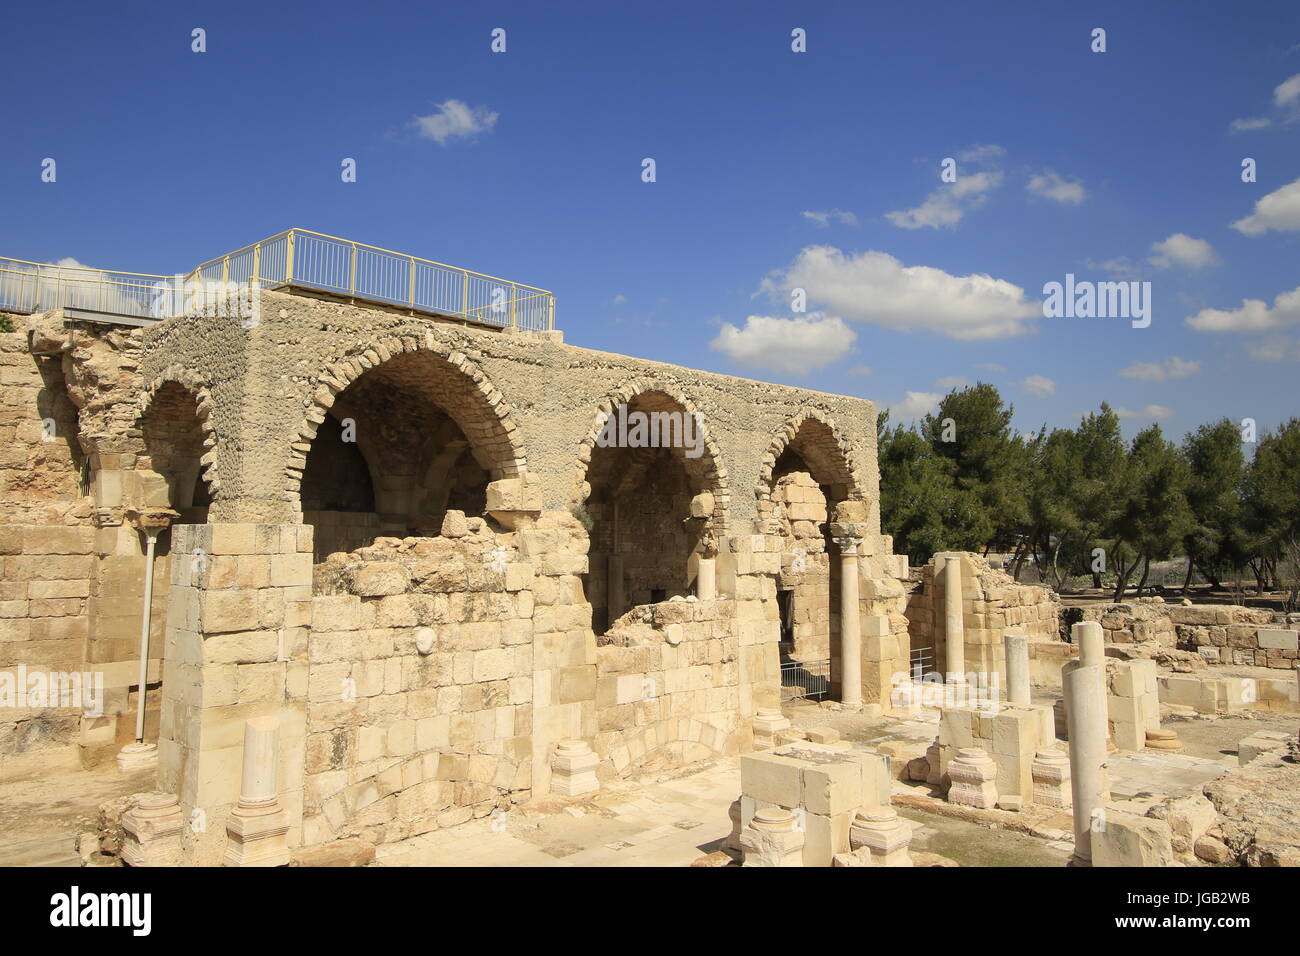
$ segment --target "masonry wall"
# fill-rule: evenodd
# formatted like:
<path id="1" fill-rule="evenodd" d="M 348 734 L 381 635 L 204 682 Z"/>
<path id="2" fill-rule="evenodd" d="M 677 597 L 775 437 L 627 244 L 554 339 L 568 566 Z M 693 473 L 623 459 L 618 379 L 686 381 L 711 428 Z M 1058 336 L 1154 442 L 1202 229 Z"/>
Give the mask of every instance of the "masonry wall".
<path id="1" fill-rule="evenodd" d="M 1199 653 L 1208 663 L 1267 667 L 1286 670 L 1294 669 L 1297 658 L 1295 625 L 1274 622 L 1274 615 L 1268 611 L 1233 605 L 1198 605 L 1167 604 L 1160 597 L 1142 598 L 1127 603 L 1092 606 L 1081 609 L 1082 620 L 1097 621 L 1103 626 L 1106 642 L 1121 644 L 1153 641 L 1164 647 Z"/>
<path id="2" fill-rule="evenodd" d="M 67 393 L 60 359 L 35 356 L 29 352 L 26 332 L 0 333 L 0 670 L 16 690 L 27 691 L 29 673 L 82 673 L 84 666 L 95 537 L 89 499 L 80 492 L 85 455 L 77 439 L 77 410 Z M 75 763 L 82 707 L 70 706 L 7 707 L 0 709 L 0 777 Z M 114 699 L 106 707 L 125 707 L 125 699 Z"/>
<path id="3" fill-rule="evenodd" d="M 967 552 L 953 552 L 959 555 L 963 590 L 962 598 L 965 659 L 967 670 L 988 673 L 996 672 L 1005 678 L 1004 631 L 1014 629 L 1027 635 L 1032 643 L 1059 641 L 1061 607 L 1056 593 L 1047 587 L 1017 584 L 1006 572 L 991 567 L 981 556 Z M 943 672 L 946 658 L 944 562 L 949 553 L 938 553 L 918 571 L 919 583 L 908 598 L 906 614 L 913 647 L 927 648 L 932 656 L 933 669 Z"/>
<path id="4" fill-rule="evenodd" d="M 698 601 L 692 597 L 638 607 L 618 620 L 597 646 L 597 688 L 598 732 L 592 747 L 601 761 L 597 771 L 600 779 L 615 779 L 681 767 L 720 755 L 738 753 L 744 737 L 739 697 L 739 649 L 734 600 Z"/>
<path id="5" fill-rule="evenodd" d="M 318 565 L 309 651 L 304 845 L 359 835 L 377 843 L 390 842 L 507 808 L 531 794 L 533 670 L 533 566 L 520 560 L 511 535 L 494 535 L 481 520 L 455 514 L 456 537 L 381 539 L 374 545 Z"/>

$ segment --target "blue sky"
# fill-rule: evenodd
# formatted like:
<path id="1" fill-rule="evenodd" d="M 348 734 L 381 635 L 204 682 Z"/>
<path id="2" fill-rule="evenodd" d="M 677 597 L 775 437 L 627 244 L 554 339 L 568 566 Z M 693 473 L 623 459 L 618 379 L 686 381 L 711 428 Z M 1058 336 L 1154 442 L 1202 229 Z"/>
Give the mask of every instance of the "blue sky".
<path id="1" fill-rule="evenodd" d="M 29 3 L 9 10 L 0 73 L 12 112 L 0 161 L 0 254 L 167 275 L 296 225 L 553 289 L 568 343 L 873 399 L 906 418 L 956 382 L 992 381 L 1016 407 L 1018 426 L 1069 425 L 1104 399 L 1127 411 L 1127 434 L 1156 419 L 1175 438 L 1208 419 L 1254 417 L 1263 429 L 1300 413 L 1300 5 L 1260 2 L 1245 13 L 1224 2 L 1094 3 L 1085 12 L 1042 1 L 996 5 L 908 4 L 613 4 L 61 4 L 56 15 Z M 1077 279 L 1151 281 L 1152 324 L 1140 330 L 1123 318 L 1042 318 L 1043 284 Z M 806 289 L 807 313 L 791 312 L 790 287 Z M 42 158 L 57 159 L 58 182 L 40 182 Z M 341 182 L 342 158 L 357 160 L 357 183 Z M 1242 158 L 1257 161 L 1257 182 L 1241 182 Z M 506 53 L 492 54 L 490 32 L 506 29 Z M 207 53 L 191 52 L 193 28 L 206 30 Z M 792 29 L 806 30 L 807 53 L 792 52 Z M 1095 27 L 1106 29 L 1106 53 L 1091 52 Z M 956 159 L 956 183 L 939 179 L 946 157 Z M 656 182 L 642 182 L 643 158 L 655 159 Z"/>

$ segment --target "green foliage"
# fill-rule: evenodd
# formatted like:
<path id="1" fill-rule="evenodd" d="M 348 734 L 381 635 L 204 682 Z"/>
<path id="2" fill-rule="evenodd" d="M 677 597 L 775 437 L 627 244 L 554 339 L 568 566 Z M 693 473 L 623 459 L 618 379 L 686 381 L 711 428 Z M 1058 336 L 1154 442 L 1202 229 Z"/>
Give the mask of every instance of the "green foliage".
<path id="1" fill-rule="evenodd" d="M 914 427 L 889 426 L 886 414 L 878 423 L 882 529 L 914 563 L 926 561 L 935 551 L 1006 549 L 1017 554 L 1017 566 L 1032 556 L 1057 587 L 1071 579 L 1101 584 L 1102 574 L 1093 572 L 1093 549 L 1102 549 L 1118 600 L 1127 588 L 1146 581 L 1149 564 L 1184 554 L 1213 582 L 1250 566 L 1260 585 L 1277 580 L 1280 562 L 1300 569 L 1300 418 L 1261 438 L 1253 459 L 1247 464 L 1238 426 L 1227 419 L 1199 427 L 1176 448 L 1154 424 L 1125 444 L 1117 414 L 1105 403 L 1074 427 L 1021 435 L 1011 427 L 1013 412 L 994 387 L 983 383 L 945 395 L 937 410 Z"/>
<path id="2" fill-rule="evenodd" d="M 15 331 L 13 320 L 11 316 L 4 313 L 0 313 L 0 333 L 9 333 Z"/>

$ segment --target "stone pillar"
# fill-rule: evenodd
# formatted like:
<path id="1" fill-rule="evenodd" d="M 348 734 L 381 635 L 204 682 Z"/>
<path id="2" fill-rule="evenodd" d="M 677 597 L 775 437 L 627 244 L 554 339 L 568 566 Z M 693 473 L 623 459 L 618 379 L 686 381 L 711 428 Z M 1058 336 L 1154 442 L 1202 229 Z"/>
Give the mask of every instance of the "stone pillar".
<path id="1" fill-rule="evenodd" d="M 791 721 L 785 717 L 779 708 L 760 708 L 753 722 L 754 740 L 754 750 L 765 750 L 774 748 L 780 743 L 778 736 L 782 731 L 789 730 L 791 726 Z"/>
<path id="2" fill-rule="evenodd" d="M 803 857 L 804 833 L 797 828 L 795 814 L 787 808 L 771 807 L 756 810 L 749 824 L 741 834 L 741 844 L 744 850 L 743 866 L 770 867 L 803 867 Z"/>
<path id="3" fill-rule="evenodd" d="M 716 577 L 716 559 L 712 557 L 702 557 L 698 559 L 696 586 L 698 600 L 713 600 L 717 598 Z"/>
<path id="4" fill-rule="evenodd" d="M 875 866 L 910 867 L 914 864 L 908 851 L 912 833 L 911 829 L 892 807 L 886 806 L 869 810 L 859 810 L 850 829 L 850 845 L 853 851 L 867 850 L 870 854 L 870 864 Z"/>
<path id="5" fill-rule="evenodd" d="M 960 556 L 947 556 L 944 560 L 944 589 L 946 678 L 949 683 L 965 683 L 965 658 L 961 561 Z"/>
<path id="6" fill-rule="evenodd" d="M 998 799 L 996 782 L 997 770 L 995 762 L 981 747 L 960 748 L 955 756 L 948 764 L 947 772 L 952 784 L 948 794 L 948 802 L 984 809 L 994 809 Z"/>
<path id="7" fill-rule="evenodd" d="M 1032 765 L 1033 801 L 1037 805 L 1054 808 L 1069 808 L 1072 802 L 1070 790 L 1071 780 L 1069 759 L 1062 751 L 1053 749 L 1038 752 Z"/>
<path id="8" fill-rule="evenodd" d="M 1004 635 L 1005 662 L 1008 703 L 1014 705 L 1029 706 L 1031 702 L 1029 672 L 1028 637 L 1024 634 L 1008 631 Z"/>
<path id="9" fill-rule="evenodd" d="M 1091 829 L 1095 819 L 1104 813 L 1104 768 L 1107 750 L 1105 699 L 1101 689 L 1101 665 L 1076 660 L 1065 663 L 1062 674 L 1063 688 L 1065 694 L 1068 731 L 1072 803 L 1075 843 L 1072 865 L 1091 866 Z"/>
<path id="10" fill-rule="evenodd" d="M 595 771 L 600 761 L 588 743 L 582 740 L 564 740 L 559 742 L 550 763 L 552 772 L 551 783 L 552 792 L 564 796 L 575 797 L 598 791 L 599 785 Z"/>
<path id="11" fill-rule="evenodd" d="M 258 717 L 245 721 L 243 762 L 239 802 L 227 820 L 227 842 L 225 864 L 229 866 L 285 866 L 290 858 L 286 837 L 289 827 L 287 815 L 279 801 L 279 720 L 274 717 Z"/>
<path id="12" fill-rule="evenodd" d="M 731 824 L 731 830 L 725 844 L 726 848 L 738 852 L 744 852 L 740 841 L 743 825 L 742 801 L 738 798 L 730 804 L 728 813 Z"/>
<path id="13" fill-rule="evenodd" d="M 306 763 L 307 649 L 311 623 L 312 529 L 309 525 L 211 524 L 173 526 L 159 749 L 159 788 L 177 793 L 189 824 L 182 833 L 182 855 L 185 865 L 217 866 L 229 857 L 227 820 L 241 802 L 241 778 L 233 770 L 244 762 L 245 720 L 268 717 L 279 719 L 279 801 L 288 821 L 287 846 L 297 846 L 301 838 L 303 790 Z"/>
<path id="14" fill-rule="evenodd" d="M 122 836 L 121 859 L 131 867 L 174 867 L 180 864 L 181 833 L 184 823 L 184 817 L 177 795 L 161 792 L 143 794 L 133 807 L 121 816 Z"/>
<path id="15" fill-rule="evenodd" d="M 862 540 L 853 536 L 835 539 L 841 550 L 840 602 L 841 670 L 841 701 L 847 707 L 859 707 L 862 703 L 862 654 L 861 623 L 859 597 L 859 567 L 858 550 Z"/>

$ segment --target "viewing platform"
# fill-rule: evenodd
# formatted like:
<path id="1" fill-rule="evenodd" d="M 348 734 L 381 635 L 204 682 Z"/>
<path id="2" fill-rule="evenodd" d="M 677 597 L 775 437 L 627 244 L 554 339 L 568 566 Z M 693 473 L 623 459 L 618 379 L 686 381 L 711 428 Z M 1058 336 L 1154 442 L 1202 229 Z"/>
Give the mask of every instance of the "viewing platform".
<path id="1" fill-rule="evenodd" d="M 271 289 L 372 304 L 485 326 L 530 331 L 554 330 L 555 308 L 554 295 L 547 290 L 445 264 L 307 230 L 293 228 L 197 266 L 187 274 L 168 276 L 64 266 L 0 257 L 0 310 L 28 314 L 62 308 L 87 313 L 86 317 L 139 326 L 187 312 L 197 303 L 237 288 Z"/>

